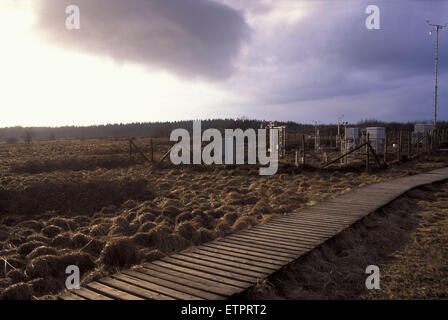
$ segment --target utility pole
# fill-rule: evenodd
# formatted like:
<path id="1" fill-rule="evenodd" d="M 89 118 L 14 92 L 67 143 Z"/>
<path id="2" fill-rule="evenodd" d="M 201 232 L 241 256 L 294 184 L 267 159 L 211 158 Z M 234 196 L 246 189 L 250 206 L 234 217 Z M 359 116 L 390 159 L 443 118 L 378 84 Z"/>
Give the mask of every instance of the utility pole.
<path id="1" fill-rule="evenodd" d="M 434 130 L 436 129 L 437 121 L 437 110 L 438 88 L 438 69 L 439 53 L 438 55 L 439 47 L 439 31 L 446 27 L 447 24 L 443 25 L 435 24 L 431 24 L 427 19 L 427 24 L 435 28 L 429 32 L 430 36 L 435 31 L 436 35 L 435 52 L 435 81 L 434 102 Z"/>

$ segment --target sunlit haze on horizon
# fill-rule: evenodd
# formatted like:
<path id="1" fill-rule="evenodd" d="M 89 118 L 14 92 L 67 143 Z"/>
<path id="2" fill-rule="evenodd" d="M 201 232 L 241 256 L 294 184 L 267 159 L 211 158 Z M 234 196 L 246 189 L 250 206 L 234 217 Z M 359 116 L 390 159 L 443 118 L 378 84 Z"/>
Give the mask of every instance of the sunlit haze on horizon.
<path id="1" fill-rule="evenodd" d="M 3 44 L 0 53 L 0 103 L 2 110 L 0 126 L 58 126 L 243 117 L 270 120 L 287 120 L 310 123 L 314 120 L 334 124 L 342 113 L 347 121 L 355 122 L 364 119 L 401 122 L 432 119 L 434 83 L 434 36 L 430 36 L 426 19 L 439 23 L 448 22 L 448 3 L 439 1 L 375 1 L 381 11 L 381 30 L 367 30 L 365 26 L 367 1 L 301 1 L 173 0 L 169 1 L 143 0 L 126 1 L 114 0 L 77 1 L 80 11 L 80 30 L 68 30 L 65 24 L 67 17 L 65 9 L 72 2 L 44 0 L 3 0 L 0 4 L 0 38 Z M 440 32 L 439 107 L 439 120 L 448 120 L 448 29 Z"/>

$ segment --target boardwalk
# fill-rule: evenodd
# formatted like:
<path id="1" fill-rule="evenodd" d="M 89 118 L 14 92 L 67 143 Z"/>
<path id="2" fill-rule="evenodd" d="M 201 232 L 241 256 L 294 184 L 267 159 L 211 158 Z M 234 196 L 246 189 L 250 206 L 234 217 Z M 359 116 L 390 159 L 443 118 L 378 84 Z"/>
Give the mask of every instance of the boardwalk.
<path id="1" fill-rule="evenodd" d="M 329 239 L 365 216 L 395 199 L 412 188 L 426 184 L 448 179 L 448 167 L 426 173 L 366 186 L 300 211 L 275 218 L 266 223 L 216 240 L 143 265 L 137 270 L 125 270 L 119 273 L 88 284 L 83 288 L 64 293 L 59 298 L 64 300 L 125 299 L 141 300 L 146 299 L 162 299 L 166 300 L 179 299 L 197 300 L 206 299 L 225 299 L 250 287 Z"/>

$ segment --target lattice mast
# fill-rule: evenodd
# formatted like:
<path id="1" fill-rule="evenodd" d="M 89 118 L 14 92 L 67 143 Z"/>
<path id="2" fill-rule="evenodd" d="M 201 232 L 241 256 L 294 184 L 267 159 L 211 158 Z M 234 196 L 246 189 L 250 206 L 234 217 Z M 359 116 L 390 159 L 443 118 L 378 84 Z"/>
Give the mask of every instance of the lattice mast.
<path id="1" fill-rule="evenodd" d="M 438 74 L 439 52 L 439 31 L 445 28 L 447 24 L 443 25 L 435 24 L 431 24 L 428 19 L 427 21 L 428 25 L 435 28 L 428 33 L 431 35 L 435 32 L 436 37 L 435 42 L 435 80 L 434 101 L 434 129 L 436 128 L 437 124 L 437 113 L 438 91 Z"/>

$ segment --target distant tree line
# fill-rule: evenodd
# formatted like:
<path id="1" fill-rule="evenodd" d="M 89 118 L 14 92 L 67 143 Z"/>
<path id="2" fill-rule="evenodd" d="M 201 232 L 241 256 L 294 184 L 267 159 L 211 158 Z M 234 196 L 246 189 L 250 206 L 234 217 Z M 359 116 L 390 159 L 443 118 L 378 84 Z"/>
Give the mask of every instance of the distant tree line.
<path id="1" fill-rule="evenodd" d="M 188 130 L 192 130 L 192 120 L 188 121 L 160 122 L 152 122 L 121 124 L 112 124 L 85 126 L 38 127 L 23 127 L 19 126 L 13 127 L 0 128 L 0 141 L 5 141 L 11 143 L 22 141 L 29 143 L 33 140 L 77 139 L 104 138 L 119 138 L 142 137 L 165 138 L 169 137 L 171 131 L 177 128 L 183 128 Z M 201 121 L 202 129 L 215 128 L 220 130 L 240 128 L 244 130 L 251 128 L 259 128 L 268 124 L 268 121 L 251 119 L 208 119 Z M 388 130 L 400 129 L 407 130 L 413 130 L 414 122 L 405 123 L 389 122 L 387 123 L 375 120 L 364 120 L 354 124 L 349 124 L 349 126 L 367 127 L 370 126 L 380 126 L 384 127 Z M 287 130 L 308 133 L 314 132 L 315 126 L 311 124 L 302 124 L 290 121 L 286 122 L 274 122 L 278 125 L 283 125 L 287 126 Z M 335 135 L 337 131 L 337 124 L 325 124 L 319 126 L 320 131 L 330 135 Z M 448 128 L 448 122 L 439 122 L 440 128 Z"/>

